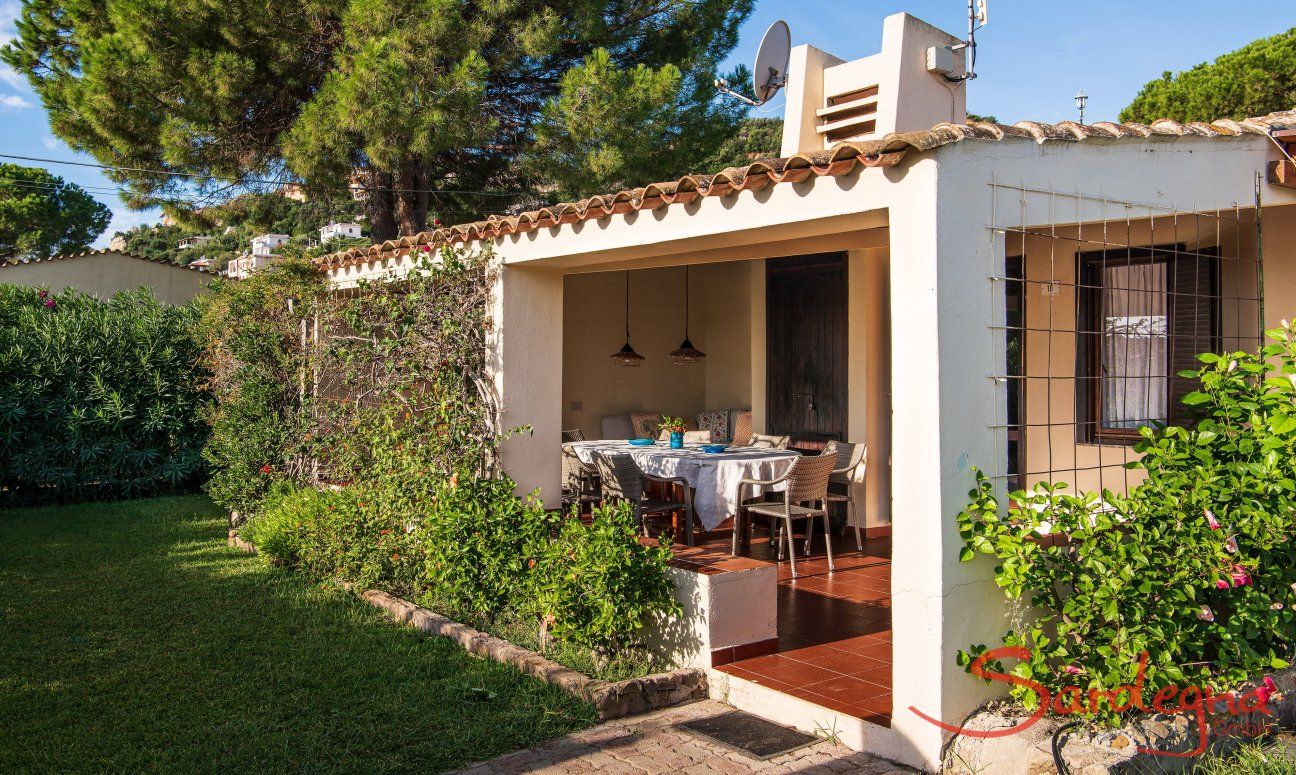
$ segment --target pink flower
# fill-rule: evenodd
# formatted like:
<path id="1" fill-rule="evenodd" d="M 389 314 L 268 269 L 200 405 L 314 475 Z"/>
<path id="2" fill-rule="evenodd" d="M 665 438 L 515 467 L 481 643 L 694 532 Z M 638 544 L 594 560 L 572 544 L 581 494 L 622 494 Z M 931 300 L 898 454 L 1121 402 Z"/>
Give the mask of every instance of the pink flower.
<path id="1" fill-rule="evenodd" d="M 1281 610 L 1284 608 L 1284 604 L 1280 602 L 1275 602 L 1270 605 L 1271 610 Z"/>
<path id="2" fill-rule="evenodd" d="M 1072 664 L 1064 666 L 1062 671 L 1069 675 L 1079 675 L 1083 673 L 1083 669 L 1076 665 Z"/>
<path id="3" fill-rule="evenodd" d="M 43 304 L 48 309 L 53 309 L 56 303 L 53 298 L 45 298 Z"/>
<path id="4" fill-rule="evenodd" d="M 1213 612 L 1209 606 L 1203 604 L 1199 607 L 1199 611 L 1197 614 L 1197 618 L 1203 621 L 1210 622 L 1214 622 L 1215 618 Z"/>
<path id="5" fill-rule="evenodd" d="M 1262 704 L 1267 704 L 1271 696 L 1278 691 L 1276 684 L 1271 677 L 1265 676 L 1262 681 L 1261 685 L 1256 687 L 1255 694 Z"/>
<path id="6" fill-rule="evenodd" d="M 431 252 L 431 246 L 426 244 L 421 246 L 422 253 L 423 252 Z"/>
<path id="7" fill-rule="evenodd" d="M 1234 535 L 1228 537 L 1225 543 L 1225 547 L 1228 552 L 1235 554 L 1238 552 L 1238 546 L 1236 536 Z"/>
<path id="8" fill-rule="evenodd" d="M 1240 565 L 1234 565 L 1231 571 L 1231 578 L 1234 586 L 1250 586 L 1253 582 L 1252 578 L 1246 568 Z"/>
<path id="9" fill-rule="evenodd" d="M 1229 582 L 1222 579 L 1216 580 L 1216 587 L 1219 589 L 1229 589 L 1230 587 Z"/>
<path id="10" fill-rule="evenodd" d="M 48 291 L 46 290 L 40 290 L 38 293 L 38 298 L 43 299 L 45 299 L 48 295 Z"/>
<path id="11" fill-rule="evenodd" d="M 1204 514 L 1207 520 L 1209 527 L 1213 530 L 1217 530 L 1221 529 L 1221 524 L 1210 510 L 1205 510 Z"/>

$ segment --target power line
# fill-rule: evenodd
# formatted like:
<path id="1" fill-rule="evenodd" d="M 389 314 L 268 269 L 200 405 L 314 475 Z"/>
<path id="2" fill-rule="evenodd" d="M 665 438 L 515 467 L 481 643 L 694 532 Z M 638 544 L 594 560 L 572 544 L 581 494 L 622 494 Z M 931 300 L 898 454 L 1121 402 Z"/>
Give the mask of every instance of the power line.
<path id="1" fill-rule="evenodd" d="M 0 153 L 0 158 L 101 169 L 110 171 L 157 175 L 168 177 L 179 177 L 228 183 L 225 179 L 205 174 L 132 167 L 126 167 L 68 160 L 64 160 Z M 398 193 L 417 193 L 471 195 L 503 197 L 515 197 L 523 195 L 527 192 L 515 192 L 457 189 L 407 189 L 365 185 L 359 186 L 359 190 Z M 302 181 L 283 179 L 244 178 L 232 185 L 262 184 L 267 185 L 282 185 L 293 184 L 302 185 Z M 346 190 L 351 191 L 355 189 L 347 185 Z"/>

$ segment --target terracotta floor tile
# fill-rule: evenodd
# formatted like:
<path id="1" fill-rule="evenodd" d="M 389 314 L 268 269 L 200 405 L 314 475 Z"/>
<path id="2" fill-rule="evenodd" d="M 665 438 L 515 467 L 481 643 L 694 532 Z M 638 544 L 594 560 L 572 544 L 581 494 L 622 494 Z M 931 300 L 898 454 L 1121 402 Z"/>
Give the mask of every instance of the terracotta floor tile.
<path id="1" fill-rule="evenodd" d="M 832 643 L 833 648 L 853 653 L 872 657 L 890 662 L 891 658 L 891 645 L 869 636 L 853 637 Z"/>
<path id="2" fill-rule="evenodd" d="M 781 654 L 776 654 L 743 661 L 741 668 L 758 675 L 796 686 L 801 686 L 826 680 L 836 675 L 833 671 L 787 657 Z"/>
<path id="3" fill-rule="evenodd" d="M 817 683 L 807 684 L 800 687 L 807 691 L 863 706 L 867 702 L 877 703 L 879 697 L 885 696 L 889 702 L 890 692 L 876 685 L 858 678 L 842 675 Z M 889 705 L 883 710 L 890 711 Z"/>
<path id="4" fill-rule="evenodd" d="M 845 675 L 854 675 L 863 671 L 881 668 L 889 669 L 889 665 L 877 659 L 836 649 L 830 643 L 783 653 L 788 657 L 824 668 Z"/>

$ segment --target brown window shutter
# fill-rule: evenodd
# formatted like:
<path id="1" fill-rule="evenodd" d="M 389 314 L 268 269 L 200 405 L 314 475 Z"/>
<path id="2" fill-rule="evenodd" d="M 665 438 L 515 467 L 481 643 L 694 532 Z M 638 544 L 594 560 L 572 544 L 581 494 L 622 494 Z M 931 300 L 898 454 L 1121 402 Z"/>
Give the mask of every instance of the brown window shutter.
<path id="1" fill-rule="evenodd" d="M 1218 331 L 1218 257 L 1199 254 L 1193 255 L 1179 255 L 1170 262 L 1169 283 L 1169 335 L 1169 411 L 1171 424 L 1186 426 L 1194 420 L 1192 408 L 1182 404 L 1182 398 L 1199 387 L 1196 378 L 1178 376 L 1179 371 L 1189 370 L 1196 371 L 1201 365 L 1196 358 L 1199 353 L 1219 351 L 1220 346 Z"/>

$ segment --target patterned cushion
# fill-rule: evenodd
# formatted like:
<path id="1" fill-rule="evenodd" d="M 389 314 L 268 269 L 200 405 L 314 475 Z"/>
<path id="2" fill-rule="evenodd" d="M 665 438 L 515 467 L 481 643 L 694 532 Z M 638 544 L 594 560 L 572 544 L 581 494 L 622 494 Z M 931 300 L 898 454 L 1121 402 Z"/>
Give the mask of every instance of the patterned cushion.
<path id="1" fill-rule="evenodd" d="M 733 436 L 733 444 L 736 446 L 746 446 L 750 444 L 752 440 L 752 414 L 750 410 L 736 412 L 735 425 Z"/>
<path id="2" fill-rule="evenodd" d="M 636 438 L 655 438 L 657 435 L 657 427 L 660 421 L 660 415 L 656 413 L 632 413 L 630 416 L 633 429 Z"/>
<path id="3" fill-rule="evenodd" d="M 696 415 L 699 430 L 711 432 L 710 441 L 715 442 L 728 441 L 729 409 L 703 411 Z"/>

